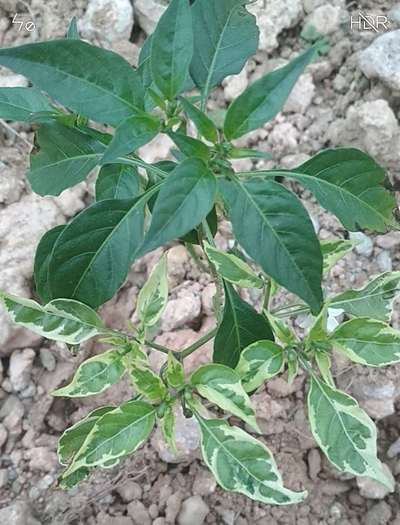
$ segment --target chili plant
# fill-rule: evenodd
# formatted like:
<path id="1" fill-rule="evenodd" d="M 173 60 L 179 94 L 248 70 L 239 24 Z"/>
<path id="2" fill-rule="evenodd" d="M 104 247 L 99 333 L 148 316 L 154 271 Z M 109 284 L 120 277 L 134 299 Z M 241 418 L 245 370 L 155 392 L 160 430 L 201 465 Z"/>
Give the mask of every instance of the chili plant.
<path id="1" fill-rule="evenodd" d="M 133 398 L 119 405 L 99 408 L 64 432 L 59 443 L 59 459 L 66 466 L 59 483 L 69 489 L 87 476 L 94 467 L 109 468 L 143 444 L 158 423 L 169 446 L 174 449 L 174 411 L 180 403 L 186 416 L 198 420 L 203 458 L 221 486 L 265 503 L 288 504 L 301 501 L 306 494 L 285 487 L 270 450 L 258 437 L 259 431 L 251 397 L 268 379 L 286 370 L 290 382 L 302 368 L 308 377 L 308 417 L 313 436 L 324 454 L 341 471 L 372 478 L 393 489 L 392 481 L 377 456 L 376 430 L 372 421 L 353 398 L 336 388 L 330 360 L 334 349 L 356 363 L 379 368 L 400 361 L 400 333 L 389 326 L 391 306 L 399 287 L 400 271 L 376 276 L 362 288 L 331 297 L 322 291 L 323 274 L 352 247 L 351 242 L 339 239 L 320 242 L 301 200 L 282 183 L 289 178 L 305 188 L 350 231 L 365 230 L 381 232 L 397 227 L 393 214 L 395 200 L 384 171 L 369 155 L 353 148 L 325 149 L 297 168 L 234 172 L 231 159 L 264 157 L 262 152 L 235 146 L 235 140 L 264 125 L 280 111 L 302 71 L 318 54 L 318 42 L 304 50 L 286 65 L 259 78 L 228 106 L 222 128 L 207 113 L 207 96 L 226 76 L 239 73 L 258 46 L 258 27 L 244 0 L 172 0 L 141 50 L 137 69 L 130 66 L 121 56 L 80 40 L 73 21 L 64 39 L 0 49 L 0 64 L 28 78 L 33 86 L 0 89 L 0 117 L 34 123 L 36 132 L 28 179 L 34 193 L 55 196 L 82 181 L 98 166 L 94 201 L 68 223 L 48 231 L 39 242 L 34 265 L 35 291 L 40 303 L 2 293 L 3 303 L 15 322 L 51 340 L 77 345 L 95 336 L 109 349 L 83 362 L 70 383 L 52 394 L 71 398 L 98 394 L 127 375 L 132 382 Z M 136 323 L 125 333 L 106 326 L 95 311 L 118 291 L 136 259 L 172 241 L 184 242 L 191 254 L 201 252 L 216 283 L 215 309 L 216 327 L 189 347 L 174 351 L 156 343 L 152 338 L 168 298 L 167 256 L 161 258 L 138 295 Z M 160 134 L 167 134 L 174 142 L 173 159 L 149 165 L 140 158 L 137 150 Z M 213 361 L 197 369 L 188 377 L 185 373 L 185 358 L 213 338 Z M 235 241 L 234 251 L 222 252 L 214 243 L 218 216 L 231 220 Z M 306 311 L 315 318 L 307 334 L 302 338 L 283 320 Z M 258 311 L 241 297 L 239 288 L 256 288 L 263 292 L 263 302 Z M 285 301 L 271 309 L 271 300 L 280 286 L 299 298 L 295 303 Z M 158 374 L 149 365 L 148 352 L 164 352 L 167 361 Z M 333 309 L 342 311 L 346 320 L 331 331 L 326 321 Z M 246 424 L 245 429 L 232 424 L 232 415 Z M 191 137 L 189 121 L 198 133 Z"/>

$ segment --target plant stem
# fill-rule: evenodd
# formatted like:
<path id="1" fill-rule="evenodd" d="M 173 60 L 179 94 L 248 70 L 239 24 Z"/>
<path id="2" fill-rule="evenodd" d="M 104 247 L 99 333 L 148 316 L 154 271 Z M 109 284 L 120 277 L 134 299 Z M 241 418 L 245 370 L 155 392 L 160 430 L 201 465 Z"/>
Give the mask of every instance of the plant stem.
<path id="1" fill-rule="evenodd" d="M 199 348 L 209 341 L 214 338 L 217 332 L 217 328 L 214 328 L 214 329 L 207 333 L 201 337 L 194 343 L 185 349 L 181 352 L 180 353 L 182 359 L 183 359 L 191 354 Z"/>
<path id="2" fill-rule="evenodd" d="M 169 354 L 171 352 L 174 354 L 177 352 L 164 346 L 147 340 L 145 340 L 144 343 L 147 347 L 148 346 L 165 354 Z"/>
<path id="3" fill-rule="evenodd" d="M 271 281 L 269 278 L 265 285 L 264 289 L 264 293 L 262 305 L 262 310 L 269 310 L 269 306 L 271 291 Z"/>
<path id="4" fill-rule="evenodd" d="M 222 320 L 223 314 L 222 310 L 223 298 L 223 282 L 216 269 L 213 263 L 209 260 L 208 260 L 211 273 L 215 281 L 216 286 L 215 305 L 215 313 L 217 320 L 218 326 Z M 207 220 L 202 220 L 202 230 L 205 235 L 207 240 L 211 246 L 215 247 L 214 239 L 211 231 L 207 222 Z M 203 250 L 204 250 L 203 242 L 202 244 Z"/>
<path id="5" fill-rule="evenodd" d="M 140 159 L 136 158 L 121 157 L 116 160 L 116 163 L 120 163 L 130 165 L 137 167 L 141 167 L 151 172 L 156 174 L 163 179 L 167 177 L 168 175 L 169 174 L 157 167 L 147 163 Z"/>

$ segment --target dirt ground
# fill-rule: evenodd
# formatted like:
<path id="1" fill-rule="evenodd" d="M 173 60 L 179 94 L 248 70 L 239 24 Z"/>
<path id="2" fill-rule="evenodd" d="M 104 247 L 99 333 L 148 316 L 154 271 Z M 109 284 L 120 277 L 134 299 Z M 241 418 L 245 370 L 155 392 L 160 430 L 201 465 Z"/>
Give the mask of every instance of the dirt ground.
<path id="1" fill-rule="evenodd" d="M 295 490 L 306 489 L 310 493 L 304 504 L 288 507 L 271 507 L 219 489 L 199 457 L 197 429 L 193 422 L 178 416 L 178 457 L 166 449 L 157 431 L 145 446 L 114 469 L 99 471 L 77 488 L 65 493 L 55 486 L 60 469 L 56 454 L 56 442 L 62 431 L 95 407 L 130 398 L 130 388 L 124 381 L 100 395 L 82 400 L 53 399 L 48 392 L 67 382 L 82 359 L 100 350 L 94 343 L 84 345 L 76 356 L 61 345 L 52 344 L 11 325 L 3 311 L 0 314 L 0 523 L 6 525 L 68 524 L 107 525 L 225 524 L 230 525 L 400 525 L 400 365 L 379 370 L 367 369 L 336 358 L 334 371 L 338 385 L 356 398 L 377 423 L 379 455 L 397 480 L 395 493 L 389 494 L 374 482 L 337 473 L 321 455 L 308 431 L 304 401 L 305 377 L 301 374 L 290 387 L 281 377 L 272 380 L 254 397 L 265 442 L 273 451 L 287 486 Z M 242 74 L 228 79 L 213 94 L 208 108 L 216 118 L 246 86 L 267 71 L 286 62 L 302 48 L 310 24 L 329 39 L 329 50 L 305 72 L 281 114 L 261 130 L 247 136 L 238 142 L 272 153 L 273 161 L 237 161 L 238 169 L 297 165 L 324 147 L 345 145 L 359 147 L 370 153 L 387 169 L 393 182 L 400 182 L 400 81 L 389 78 L 379 57 L 379 40 L 387 33 L 393 33 L 393 59 L 400 69 L 400 5 L 390 1 L 259 0 L 253 9 L 261 25 L 261 47 Z M 32 258 L 39 238 L 47 229 L 67 221 L 94 197 L 90 181 L 63 193 L 59 198 L 37 198 L 23 180 L 33 136 L 31 126 L 0 122 L 0 289 L 30 297 L 32 290 Z M 0 0 L 0 47 L 62 36 L 72 14 L 77 16 L 82 35 L 92 42 L 116 50 L 135 65 L 139 47 L 166 3 L 153 0 L 133 0 L 133 9 L 129 0 L 27 0 L 23 2 Z M 170 301 L 162 320 L 156 340 L 176 348 L 187 346 L 212 326 L 212 286 L 209 276 L 201 273 L 181 245 L 172 248 L 169 257 Z M 360 231 L 352 236 L 359 241 L 358 247 L 335 266 L 326 281 L 327 294 L 350 287 L 359 287 L 375 273 L 400 269 L 400 232 L 391 232 L 381 236 Z M 161 249 L 136 263 L 120 293 L 100 310 L 106 322 L 119 329 L 134 315 L 137 293 L 160 254 Z M 310 212 L 320 239 L 344 237 L 348 235 L 333 217 L 319 208 L 309 193 L 293 186 Z M 142 149 L 143 158 L 149 162 L 164 159 L 171 144 L 164 137 Z M 357 24 L 359 13 L 387 16 L 388 25 L 374 30 L 361 30 Z M 26 85 L 25 78 L 0 69 L 0 86 Z M 223 249 L 229 245 L 230 227 L 221 221 L 217 241 Z M 206 346 L 190 359 L 189 368 L 208 358 L 211 346 Z M 308 316 L 293 319 L 293 326 L 301 332 L 309 323 Z M 246 292 L 246 298 L 257 305 L 260 298 L 255 292 Z M 393 317 L 393 326 L 400 326 L 398 304 Z M 154 367 L 160 364 L 158 356 L 152 356 Z"/>

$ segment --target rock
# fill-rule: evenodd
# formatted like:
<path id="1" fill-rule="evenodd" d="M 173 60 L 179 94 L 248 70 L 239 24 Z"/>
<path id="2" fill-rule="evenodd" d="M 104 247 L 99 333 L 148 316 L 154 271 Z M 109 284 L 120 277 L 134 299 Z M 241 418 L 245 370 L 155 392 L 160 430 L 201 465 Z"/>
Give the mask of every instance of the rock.
<path id="1" fill-rule="evenodd" d="M 213 306 L 213 299 L 216 293 L 216 285 L 213 283 L 209 283 L 203 290 L 201 296 L 201 298 L 202 308 L 206 316 L 212 316 L 214 311 Z"/>
<path id="2" fill-rule="evenodd" d="M 133 522 L 134 523 L 130 517 L 116 516 L 118 517 L 110 516 L 104 513 L 105 512 L 100 512 L 97 516 L 96 520 L 96 524 L 99 525 L 133 525 Z"/>
<path id="3" fill-rule="evenodd" d="M 389 250 L 397 248 L 400 244 L 400 232 L 396 231 L 393 231 L 383 235 L 378 235 L 375 239 L 377 245 L 382 248 L 386 250 Z"/>
<path id="4" fill-rule="evenodd" d="M 176 518 L 180 510 L 182 502 L 182 496 L 181 492 L 176 492 L 167 498 L 165 515 L 167 523 L 172 524 L 176 524 Z"/>
<path id="5" fill-rule="evenodd" d="M 140 27 L 148 34 L 152 33 L 161 15 L 166 8 L 168 2 L 164 0 L 135 0 L 135 16 L 137 17 Z"/>
<path id="6" fill-rule="evenodd" d="M 177 521 L 179 525 L 202 525 L 204 521 L 210 510 L 207 505 L 200 496 L 192 496 L 183 501 L 181 510 L 178 516 Z"/>
<path id="7" fill-rule="evenodd" d="M 384 377 L 380 377 L 376 379 L 368 379 L 364 376 L 358 377 L 356 376 L 351 386 L 353 392 L 355 396 L 360 402 L 361 405 L 371 417 L 378 420 L 391 415 L 395 413 L 395 402 L 398 396 L 398 393 L 394 382 Z"/>
<path id="8" fill-rule="evenodd" d="M 30 449 L 25 452 L 26 459 L 30 460 L 30 469 L 43 472 L 50 472 L 56 469 L 58 465 L 58 461 L 57 454 L 53 451 L 46 447 L 42 446 L 38 447 L 34 447 Z"/>
<path id="9" fill-rule="evenodd" d="M 8 436 L 8 434 L 7 430 L 3 424 L 0 424 L 0 451 L 5 444 L 7 440 Z"/>
<path id="10" fill-rule="evenodd" d="M 224 88 L 224 96 L 227 101 L 232 101 L 238 97 L 248 86 L 248 77 L 246 68 L 244 67 L 242 71 L 238 74 L 229 76 L 225 78 L 222 84 Z"/>
<path id="11" fill-rule="evenodd" d="M 299 134 L 298 130 L 289 122 L 282 122 L 275 125 L 272 130 L 268 137 L 268 146 L 273 153 L 278 157 L 280 157 L 291 153 L 295 153 L 298 148 L 298 144 Z"/>
<path id="12" fill-rule="evenodd" d="M 359 488 L 361 496 L 365 498 L 372 499 L 384 499 L 391 491 L 384 485 L 370 478 L 366 477 L 357 477 L 356 479 L 358 488 Z M 394 479 L 390 470 L 386 464 L 383 464 L 384 469 L 389 477 L 393 479 L 394 484 Z"/>
<path id="13" fill-rule="evenodd" d="M 185 277 L 188 268 L 189 260 L 189 255 L 186 249 L 183 245 L 178 245 L 172 247 L 168 252 L 167 258 L 168 266 L 168 272 L 169 282 L 170 288 L 173 288 L 183 281 Z"/>
<path id="14" fill-rule="evenodd" d="M 0 420 L 3 420 L 4 425 L 8 431 L 9 435 L 9 439 L 11 438 L 15 439 L 21 434 L 22 430 L 22 425 L 21 425 L 25 410 L 23 405 L 19 398 L 13 395 L 7 397 L 0 410 Z"/>
<path id="15" fill-rule="evenodd" d="M 117 488 L 117 492 L 121 497 L 124 502 L 128 503 L 134 500 L 140 500 L 142 496 L 142 489 L 140 485 L 132 480 L 128 480 L 121 486 Z"/>
<path id="16" fill-rule="evenodd" d="M 7 469 L 0 469 L 0 489 L 5 487 L 7 485 L 8 481 L 8 473 Z"/>
<path id="17" fill-rule="evenodd" d="M 290 113 L 290 112 L 304 114 L 311 104 L 313 98 L 315 93 L 315 86 L 313 82 L 313 76 L 309 73 L 305 73 L 300 76 L 284 106 L 283 112 Z"/>
<path id="18" fill-rule="evenodd" d="M 319 451 L 314 448 L 309 451 L 309 452 L 307 456 L 308 464 L 309 475 L 310 479 L 314 481 L 318 478 L 318 474 L 320 473 L 322 468 L 321 463 L 321 457 Z"/>
<path id="19" fill-rule="evenodd" d="M 349 234 L 350 240 L 354 241 L 357 243 L 354 249 L 360 255 L 367 257 L 371 256 L 373 249 L 373 242 L 368 236 L 361 232 L 350 232 Z"/>
<path id="20" fill-rule="evenodd" d="M 195 321 L 200 314 L 201 310 L 201 300 L 200 291 L 198 283 L 194 283 L 182 287 L 177 294 L 177 298 L 169 301 L 165 309 L 161 319 L 161 329 L 166 332 L 175 330 L 191 322 Z"/>
<path id="21" fill-rule="evenodd" d="M 90 0 L 84 17 L 77 23 L 82 36 L 89 38 L 98 38 L 106 41 L 110 44 L 115 41 L 122 40 L 129 40 L 133 25 L 133 8 L 130 0 Z"/>
<path id="22" fill-rule="evenodd" d="M 21 501 L 15 501 L 10 505 L 1 509 L 0 510 L 0 523 L 10 525 L 40 525 L 40 522 L 33 517 L 32 512 L 27 502 Z"/>
<path id="23" fill-rule="evenodd" d="M 392 260 L 390 253 L 387 251 L 382 251 L 377 257 L 376 261 L 381 272 L 388 272 L 392 271 L 393 267 Z"/>
<path id="24" fill-rule="evenodd" d="M 14 391 L 19 392 L 26 388 L 29 384 L 35 356 L 35 351 L 28 348 L 21 351 L 17 350 L 12 353 L 10 360 L 9 373 L 10 380 Z"/>
<path id="25" fill-rule="evenodd" d="M 197 474 L 193 483 L 192 491 L 194 495 L 203 496 L 207 496 L 211 494 L 215 491 L 216 487 L 216 482 L 215 478 L 210 471 L 205 469 L 201 469 Z"/>
<path id="26" fill-rule="evenodd" d="M 6 204 L 8 205 L 18 201 L 24 189 L 24 185 L 25 165 L 22 161 L 21 155 L 18 149 L 11 147 L 7 148 L 3 146 L 2 149 L 2 155 L 0 163 L 0 204 Z"/>
<path id="27" fill-rule="evenodd" d="M 313 26 L 317 33 L 324 35 L 332 34 L 338 30 L 340 25 L 341 17 L 341 8 L 337 6 L 333 6 L 329 4 L 325 4 L 316 8 L 309 16 L 306 20 L 306 24 Z"/>
<path id="28" fill-rule="evenodd" d="M 260 35 L 259 48 L 264 51 L 269 52 L 277 48 L 279 44 L 277 37 L 284 29 L 290 28 L 297 24 L 303 13 L 301 0 L 287 0 L 285 3 L 280 0 L 262 0 L 249 6 L 248 10 L 256 16 L 257 24 L 260 29 Z"/>
<path id="29" fill-rule="evenodd" d="M 365 518 L 365 525 L 386 525 L 391 518 L 392 512 L 391 507 L 384 501 L 383 501 L 376 504 L 367 511 Z"/>
<path id="30" fill-rule="evenodd" d="M 187 462 L 197 457 L 199 448 L 200 438 L 198 423 L 194 417 L 186 418 L 183 414 L 181 406 L 177 406 L 174 411 L 175 415 L 175 434 L 176 452 L 172 451 L 167 445 L 163 436 L 159 428 L 157 428 L 152 437 L 151 443 L 162 460 L 168 463 L 174 463 Z"/>
<path id="31" fill-rule="evenodd" d="M 137 500 L 130 503 L 127 507 L 127 511 L 129 515 L 132 519 L 135 525 L 151 525 L 152 521 L 146 508 L 142 502 Z"/>
<path id="32" fill-rule="evenodd" d="M 389 87 L 394 90 L 400 90 L 400 28 L 399 30 L 386 32 L 378 36 L 367 49 L 363 50 L 359 56 L 359 66 L 363 73 L 369 78 L 377 78 L 383 82 Z"/>
<path id="33" fill-rule="evenodd" d="M 40 359 L 42 364 L 44 368 L 51 372 L 55 370 L 57 364 L 56 359 L 53 352 L 52 352 L 47 348 L 41 348 L 40 351 Z"/>
<path id="34" fill-rule="evenodd" d="M 399 3 L 392 7 L 388 13 L 388 19 L 400 25 L 400 3 Z"/>
<path id="35" fill-rule="evenodd" d="M 387 452 L 388 459 L 389 458 L 393 458 L 398 455 L 400 454 L 400 438 L 399 438 L 394 442 L 392 443 Z"/>

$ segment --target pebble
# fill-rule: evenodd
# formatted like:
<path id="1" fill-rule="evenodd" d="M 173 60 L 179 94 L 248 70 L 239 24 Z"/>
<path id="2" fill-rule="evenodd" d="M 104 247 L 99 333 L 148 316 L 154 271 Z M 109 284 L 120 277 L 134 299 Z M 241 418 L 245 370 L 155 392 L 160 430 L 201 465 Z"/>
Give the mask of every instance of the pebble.
<path id="1" fill-rule="evenodd" d="M 46 447 L 43 446 L 39 447 L 34 447 L 30 449 L 25 452 L 26 459 L 30 460 L 30 469 L 45 472 L 50 472 L 54 470 L 58 465 L 58 461 L 57 454 L 53 451 Z"/>
<path id="2" fill-rule="evenodd" d="M 350 240 L 356 241 L 355 251 L 360 255 L 367 257 L 371 256 L 373 251 L 373 242 L 368 236 L 361 232 L 350 232 L 349 234 Z"/>
<path id="3" fill-rule="evenodd" d="M 6 486 L 9 480 L 8 473 L 7 469 L 0 469 L 0 488 L 2 488 Z"/>
<path id="4" fill-rule="evenodd" d="M 340 25 L 341 11 L 340 7 L 327 4 L 318 7 L 311 13 L 307 20 L 307 24 L 312 25 L 316 32 L 320 34 L 325 35 L 331 34 L 337 31 Z"/>
<path id="5" fill-rule="evenodd" d="M 141 486 L 137 483 L 131 480 L 128 480 L 121 486 L 117 488 L 117 492 L 125 503 L 128 503 L 134 500 L 140 500 L 143 492 Z"/>
<path id="6" fill-rule="evenodd" d="M 385 501 L 381 501 L 370 508 L 367 513 L 365 517 L 365 525 L 386 525 L 391 518 L 392 512 L 391 507 Z"/>
<path id="7" fill-rule="evenodd" d="M 393 443 L 392 443 L 387 452 L 388 459 L 389 458 L 393 458 L 398 455 L 400 454 L 400 438 L 399 438 Z"/>
<path id="8" fill-rule="evenodd" d="M 41 362 L 44 368 L 50 372 L 55 370 L 56 366 L 56 359 L 53 352 L 46 348 L 41 348 L 39 353 Z"/>
<path id="9" fill-rule="evenodd" d="M 10 358 L 9 373 L 10 380 L 13 390 L 17 392 L 21 391 L 28 387 L 30 381 L 34 358 L 35 358 L 35 350 L 27 348 L 23 350 L 17 350 L 12 353 Z"/>
<path id="10" fill-rule="evenodd" d="M 377 257 L 377 263 L 379 268 L 381 272 L 388 272 L 392 271 L 393 267 L 392 260 L 390 253 L 387 251 L 382 251 Z"/>
<path id="11" fill-rule="evenodd" d="M 16 501 L 8 506 L 0 509 L 0 523 L 6 525 L 40 525 L 40 522 L 33 517 L 32 512 L 27 502 L 21 501 Z"/>
<path id="12" fill-rule="evenodd" d="M 389 31 L 382 34 L 375 39 L 370 46 L 361 52 L 359 56 L 359 66 L 363 73 L 369 78 L 377 78 L 386 84 L 387 86 L 396 91 L 400 89 L 400 29 L 395 31 Z"/>
<path id="13" fill-rule="evenodd" d="M 167 523 L 171 523 L 171 524 L 176 522 L 176 518 L 181 508 L 182 496 L 181 492 L 176 492 L 167 498 L 165 514 Z"/>
<path id="14" fill-rule="evenodd" d="M 148 512 L 146 508 L 142 502 L 137 500 L 132 502 L 127 506 L 127 510 L 128 514 L 132 519 L 135 525 L 151 525 L 152 521 Z"/>
<path id="15" fill-rule="evenodd" d="M 179 525 L 202 525 L 204 521 L 210 510 L 208 506 L 200 496 L 192 496 L 183 501 L 182 508 L 178 516 L 177 521 Z"/>
<path id="16" fill-rule="evenodd" d="M 8 434 L 7 430 L 4 425 L 0 423 L 0 451 L 2 448 L 7 440 Z"/>
<path id="17" fill-rule="evenodd" d="M 319 451 L 314 448 L 309 451 L 307 458 L 309 474 L 310 479 L 314 481 L 317 479 L 318 475 L 321 471 L 321 457 Z"/>
<path id="18" fill-rule="evenodd" d="M 192 491 L 194 495 L 206 496 L 214 492 L 216 488 L 216 482 L 215 478 L 210 471 L 206 469 L 201 469 L 197 474 L 193 483 Z"/>

